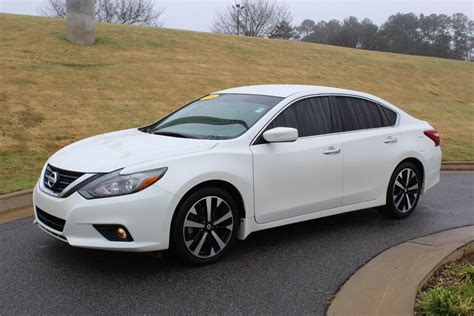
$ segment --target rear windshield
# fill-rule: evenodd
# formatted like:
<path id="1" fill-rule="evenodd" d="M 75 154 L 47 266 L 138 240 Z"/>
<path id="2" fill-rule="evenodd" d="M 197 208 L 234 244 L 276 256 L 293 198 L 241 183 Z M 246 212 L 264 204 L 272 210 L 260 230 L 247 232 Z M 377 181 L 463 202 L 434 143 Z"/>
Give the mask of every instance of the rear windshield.
<path id="1" fill-rule="evenodd" d="M 191 103 L 158 122 L 146 128 L 146 132 L 150 133 L 175 137 L 179 137 L 203 139 L 230 139 L 241 135 L 254 125 L 258 120 L 283 99 L 279 97 L 258 95 L 238 94 L 212 94 Z"/>

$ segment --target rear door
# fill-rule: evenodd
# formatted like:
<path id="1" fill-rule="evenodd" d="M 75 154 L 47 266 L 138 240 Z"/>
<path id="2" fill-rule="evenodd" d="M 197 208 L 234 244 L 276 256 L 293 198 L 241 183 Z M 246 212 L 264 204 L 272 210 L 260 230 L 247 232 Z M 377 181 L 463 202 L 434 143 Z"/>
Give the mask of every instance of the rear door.
<path id="1" fill-rule="evenodd" d="M 342 172 L 343 162 L 341 150 L 341 141 L 339 135 L 333 133 L 331 114 L 330 97 L 320 97 L 300 100 L 291 105 L 276 117 L 265 130 L 277 127 L 292 127 L 298 129 L 299 137 L 295 142 L 285 143 L 266 143 L 261 137 L 251 147 L 254 163 L 254 180 L 255 214 L 257 223 L 264 223 L 306 214 L 340 206 L 342 202 Z"/>
<path id="2" fill-rule="evenodd" d="M 343 96 L 334 96 L 332 100 L 337 128 L 340 133 L 344 158 L 343 165 L 344 178 L 343 183 L 343 205 L 347 205 L 374 200 L 386 195 L 387 186 L 401 150 L 401 145 L 395 125 L 397 120 L 397 114 L 383 105 L 362 98 Z"/>

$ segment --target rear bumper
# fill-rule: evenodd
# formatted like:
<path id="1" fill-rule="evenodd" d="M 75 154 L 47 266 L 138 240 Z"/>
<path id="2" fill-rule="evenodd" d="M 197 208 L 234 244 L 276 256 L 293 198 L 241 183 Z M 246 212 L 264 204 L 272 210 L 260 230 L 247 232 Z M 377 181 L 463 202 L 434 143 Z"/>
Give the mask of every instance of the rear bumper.
<path id="1" fill-rule="evenodd" d="M 58 198 L 47 194 L 40 190 L 37 184 L 33 193 L 33 200 L 35 211 L 35 223 L 44 231 L 52 236 L 68 243 L 72 246 L 97 249 L 140 252 L 147 251 L 166 250 L 169 246 L 170 227 L 174 208 L 170 205 L 175 196 L 153 185 L 139 193 L 116 197 L 86 200 L 77 192 L 66 198 Z M 132 237 L 134 241 L 109 241 L 92 225 L 124 225 Z M 65 221 L 63 229 L 54 223 L 55 220 L 59 222 Z M 46 217 L 38 213 L 38 209 L 53 217 Z"/>
<path id="2" fill-rule="evenodd" d="M 433 149 L 423 152 L 425 160 L 424 164 L 425 168 L 424 186 L 423 193 L 425 193 L 434 186 L 440 181 L 440 173 L 442 157 L 442 153 L 440 147 L 434 147 Z"/>

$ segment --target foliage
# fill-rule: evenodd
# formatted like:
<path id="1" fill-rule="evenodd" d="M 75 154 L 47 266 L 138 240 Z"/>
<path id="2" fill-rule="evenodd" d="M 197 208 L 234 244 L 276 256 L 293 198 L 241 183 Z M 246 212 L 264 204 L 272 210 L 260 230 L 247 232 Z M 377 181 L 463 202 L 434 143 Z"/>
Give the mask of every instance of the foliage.
<path id="1" fill-rule="evenodd" d="M 341 22 L 337 20 L 315 22 L 311 20 L 304 20 L 301 25 L 296 28 L 302 41 L 341 46 L 406 54 L 430 56 L 466 60 L 470 60 L 474 39 L 474 23 L 461 13 L 454 14 L 450 17 L 444 14 L 418 15 L 411 13 L 406 14 L 398 13 L 389 17 L 387 21 L 379 27 L 367 18 L 359 22 L 356 17 L 348 17 Z"/>
<path id="2" fill-rule="evenodd" d="M 462 280 L 463 280 L 468 283 L 474 283 L 474 265 L 470 263 L 467 263 L 465 268 L 460 275 Z"/>
<path id="3" fill-rule="evenodd" d="M 473 281 L 474 267 L 472 263 L 473 259 L 472 255 L 465 258 L 460 262 L 451 263 L 444 266 L 438 271 L 434 275 L 425 288 L 421 290 L 417 298 L 416 305 L 416 315 L 423 315 L 463 316 L 474 315 L 474 285 Z"/>
<path id="4" fill-rule="evenodd" d="M 123 24 L 150 25 L 158 26 L 161 25 L 160 17 L 163 12 L 163 10 L 156 8 L 153 0 L 95 0 L 96 6 L 96 21 L 101 22 Z M 41 12 L 44 16 L 59 18 L 66 18 L 66 0 L 45 0 Z"/>
<path id="5" fill-rule="evenodd" d="M 417 305 L 421 313 L 427 315 L 435 315 L 458 316 L 464 315 L 468 316 L 473 309 L 473 297 L 467 297 L 458 289 L 451 287 L 445 288 L 439 287 L 441 288 L 435 288 L 421 294 Z"/>
<path id="6" fill-rule="evenodd" d="M 271 38 L 289 40 L 296 37 L 297 32 L 296 34 L 295 28 L 290 25 L 290 22 L 286 21 L 281 21 L 277 26 L 273 32 L 269 36 L 269 38 Z"/>

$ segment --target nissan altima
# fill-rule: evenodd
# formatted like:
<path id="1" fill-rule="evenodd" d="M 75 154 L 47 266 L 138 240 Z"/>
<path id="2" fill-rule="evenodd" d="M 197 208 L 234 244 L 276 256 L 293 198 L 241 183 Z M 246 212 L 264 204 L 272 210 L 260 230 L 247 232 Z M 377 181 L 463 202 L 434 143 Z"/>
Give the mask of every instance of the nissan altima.
<path id="1" fill-rule="evenodd" d="M 109 250 L 146 252 L 170 249 L 182 259 L 193 264 L 209 264 L 225 255 L 237 239 L 243 240 L 253 232 L 279 226 L 377 206 L 386 215 L 398 219 L 407 217 L 414 211 L 421 196 L 439 181 L 441 160 L 440 139 L 438 132 L 426 122 L 416 119 L 388 102 L 369 94 L 336 88 L 296 85 L 262 85 L 234 88 L 212 93 L 196 100 L 163 118 L 146 126 L 94 136 L 69 145 L 55 153 L 45 164 L 34 192 L 35 223 L 46 233 L 73 246 Z"/>

